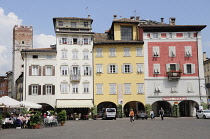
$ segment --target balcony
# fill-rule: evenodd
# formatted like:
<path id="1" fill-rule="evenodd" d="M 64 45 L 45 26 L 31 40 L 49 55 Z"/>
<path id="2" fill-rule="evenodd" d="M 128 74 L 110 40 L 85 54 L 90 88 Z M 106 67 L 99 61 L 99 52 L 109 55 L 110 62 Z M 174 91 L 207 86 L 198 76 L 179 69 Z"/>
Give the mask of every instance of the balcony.
<path id="1" fill-rule="evenodd" d="M 81 75 L 70 75 L 70 81 L 73 82 L 79 82 L 81 78 Z"/>
<path id="2" fill-rule="evenodd" d="M 172 71 L 174 70 L 166 72 L 167 76 L 168 76 L 168 80 L 179 80 L 181 76 L 182 71 L 181 70 L 177 71 Z"/>

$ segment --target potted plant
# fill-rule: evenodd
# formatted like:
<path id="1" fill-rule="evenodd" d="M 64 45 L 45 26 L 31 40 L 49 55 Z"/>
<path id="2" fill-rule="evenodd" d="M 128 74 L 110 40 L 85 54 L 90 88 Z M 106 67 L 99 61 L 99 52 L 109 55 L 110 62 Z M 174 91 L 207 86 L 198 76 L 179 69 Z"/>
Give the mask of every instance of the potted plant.
<path id="1" fill-rule="evenodd" d="M 74 118 L 75 116 L 75 120 L 79 120 L 79 115 L 75 115 Z"/>
<path id="2" fill-rule="evenodd" d="M 88 120 L 91 120 L 92 118 L 92 116 L 90 115 L 88 115 Z"/>
<path id="3" fill-rule="evenodd" d="M 62 111 L 58 113 L 58 120 L 61 124 L 61 126 L 63 126 L 67 118 L 67 115 L 65 110 L 62 110 Z"/>
<path id="4" fill-rule="evenodd" d="M 95 104 L 91 109 L 93 115 L 93 119 L 96 120 L 97 116 L 97 106 Z"/>
<path id="5" fill-rule="evenodd" d="M 2 122 L 3 118 L 1 114 L 0 116 L 0 129 L 2 129 Z"/>
<path id="6" fill-rule="evenodd" d="M 30 125 L 33 129 L 37 129 L 41 127 L 42 119 L 40 114 L 34 114 L 30 116 Z"/>

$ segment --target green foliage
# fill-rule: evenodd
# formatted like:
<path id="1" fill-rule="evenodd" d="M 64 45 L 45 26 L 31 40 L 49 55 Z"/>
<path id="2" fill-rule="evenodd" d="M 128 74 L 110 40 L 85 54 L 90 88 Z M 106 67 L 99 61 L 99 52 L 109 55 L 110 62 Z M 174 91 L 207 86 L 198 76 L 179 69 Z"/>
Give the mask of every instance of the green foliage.
<path id="1" fill-rule="evenodd" d="M 92 116 L 90 115 L 88 115 L 88 118 L 92 118 Z"/>
<path id="2" fill-rule="evenodd" d="M 32 114 L 36 114 L 41 115 L 41 112 L 39 111 L 30 111 L 27 113 Z"/>
<path id="3" fill-rule="evenodd" d="M 146 112 L 148 117 L 150 118 L 150 111 L 152 110 L 152 106 L 150 104 L 146 104 L 145 107 L 145 112 Z"/>
<path id="4" fill-rule="evenodd" d="M 179 110 L 179 106 L 174 104 L 173 107 L 173 116 L 175 117 L 179 117 L 180 115 Z"/>
<path id="5" fill-rule="evenodd" d="M 76 115 L 73 117 L 78 118 L 79 118 L 79 115 Z"/>
<path id="6" fill-rule="evenodd" d="M 117 110 L 118 118 L 122 118 L 123 116 L 123 114 L 122 105 L 120 104 L 117 105 Z"/>
<path id="7" fill-rule="evenodd" d="M 202 105 L 204 110 L 207 109 L 208 109 L 208 104 L 203 102 L 201 103 L 201 107 Z"/>
<path id="8" fill-rule="evenodd" d="M 97 115 L 97 106 L 95 104 L 91 109 L 93 115 Z"/>
<path id="9" fill-rule="evenodd" d="M 66 121 L 67 117 L 66 111 L 64 110 L 62 110 L 62 111 L 58 113 L 58 120 L 60 123 L 64 123 Z"/>
<path id="10" fill-rule="evenodd" d="M 0 123 L 3 118 L 2 115 L 0 115 Z"/>
<path id="11" fill-rule="evenodd" d="M 54 115 L 55 113 L 55 111 L 51 110 L 49 111 L 51 115 Z"/>
<path id="12" fill-rule="evenodd" d="M 36 124 L 41 124 L 42 123 L 42 119 L 40 114 L 33 114 L 35 115 L 31 115 L 30 118 L 30 125 L 33 126 L 38 125 Z"/>

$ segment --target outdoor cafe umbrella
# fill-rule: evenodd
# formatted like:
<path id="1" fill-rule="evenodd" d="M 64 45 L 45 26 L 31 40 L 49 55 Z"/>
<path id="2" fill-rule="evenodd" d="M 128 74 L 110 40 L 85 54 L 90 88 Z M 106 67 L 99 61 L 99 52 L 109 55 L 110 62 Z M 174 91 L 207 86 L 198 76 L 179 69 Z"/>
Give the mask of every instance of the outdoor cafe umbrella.
<path id="1" fill-rule="evenodd" d="M 9 97 L 10 96 L 2 96 L 0 99 L 0 107 L 7 108 L 20 108 L 21 107 L 21 103 L 18 101 Z"/>
<path id="2" fill-rule="evenodd" d="M 38 109 L 42 108 L 42 105 L 40 105 L 36 103 L 26 101 L 22 101 L 20 102 L 22 107 L 29 108 L 33 108 Z"/>

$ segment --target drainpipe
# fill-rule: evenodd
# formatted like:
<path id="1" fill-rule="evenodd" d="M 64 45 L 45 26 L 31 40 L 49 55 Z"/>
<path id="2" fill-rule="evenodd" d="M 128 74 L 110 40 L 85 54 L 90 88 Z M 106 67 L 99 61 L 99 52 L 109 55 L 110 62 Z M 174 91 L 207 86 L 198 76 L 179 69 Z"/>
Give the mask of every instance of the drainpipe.
<path id="1" fill-rule="evenodd" d="M 25 90 L 25 102 L 26 100 L 26 82 L 27 68 L 27 62 L 26 51 L 25 53 L 25 67 L 24 65 L 25 69 L 24 76 Z"/>

